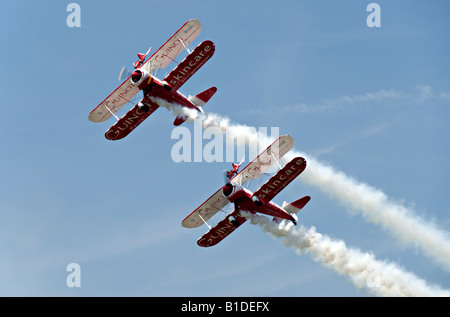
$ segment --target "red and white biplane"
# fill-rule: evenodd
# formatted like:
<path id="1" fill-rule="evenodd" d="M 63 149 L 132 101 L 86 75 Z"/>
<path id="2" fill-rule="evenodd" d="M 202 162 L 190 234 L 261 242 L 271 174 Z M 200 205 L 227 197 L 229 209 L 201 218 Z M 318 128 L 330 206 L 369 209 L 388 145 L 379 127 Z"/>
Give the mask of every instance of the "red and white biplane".
<path id="1" fill-rule="evenodd" d="M 202 108 L 217 91 L 217 87 L 212 87 L 195 96 L 186 97 L 177 90 L 213 56 L 215 49 L 214 43 L 208 40 L 201 43 L 193 50 L 189 51 L 188 46 L 198 35 L 202 29 L 199 20 L 191 19 L 184 24 L 172 37 L 147 60 L 145 59 L 150 50 L 145 54 L 138 53 L 139 60 L 134 65 L 135 69 L 131 75 L 89 114 L 89 120 L 95 122 L 102 122 L 114 115 L 118 121 L 105 133 L 105 137 L 110 140 L 117 140 L 125 137 L 157 109 L 161 105 L 168 104 L 177 105 L 202 112 Z M 162 81 L 152 75 L 157 70 L 167 67 L 185 48 L 189 53 L 185 59 L 174 68 Z M 120 119 L 114 114 L 134 97 L 139 91 L 143 91 L 143 98 Z M 178 115 L 173 124 L 177 126 L 183 123 L 188 118 L 183 115 Z"/>
<path id="2" fill-rule="evenodd" d="M 297 156 L 285 165 L 254 193 L 243 187 L 246 182 L 258 178 L 268 170 L 272 164 L 279 161 L 293 146 L 294 140 L 288 135 L 282 135 L 241 171 L 237 172 L 238 166 L 234 164 L 228 182 L 182 221 L 182 226 L 188 228 L 194 228 L 206 223 L 210 230 L 196 242 L 200 247 L 209 247 L 215 245 L 244 223 L 248 219 L 240 212 L 260 213 L 272 216 L 274 221 L 289 220 L 296 224 L 298 220 L 296 213 L 302 209 L 310 200 L 310 196 L 303 197 L 289 204 L 285 202 L 281 207 L 271 201 L 283 189 L 292 181 L 303 172 L 306 167 L 306 159 Z M 234 203 L 234 210 L 229 214 L 214 227 L 210 227 L 207 221 L 230 203 Z"/>

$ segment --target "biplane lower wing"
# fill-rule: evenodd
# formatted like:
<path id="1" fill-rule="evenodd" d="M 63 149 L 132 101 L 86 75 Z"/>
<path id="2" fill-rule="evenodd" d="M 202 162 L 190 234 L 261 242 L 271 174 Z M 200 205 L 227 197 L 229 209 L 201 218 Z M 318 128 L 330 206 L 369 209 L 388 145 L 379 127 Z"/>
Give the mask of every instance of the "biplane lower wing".
<path id="1" fill-rule="evenodd" d="M 221 221 L 214 227 L 212 228 L 199 239 L 196 243 L 201 247 L 209 247 L 213 246 L 217 244 L 241 225 L 248 219 L 240 215 L 239 211 L 235 210 Z"/>
<path id="2" fill-rule="evenodd" d="M 294 142 L 293 138 L 289 135 L 282 135 L 270 145 L 260 154 L 251 162 L 240 171 L 231 181 L 238 183 L 242 185 L 247 181 L 251 179 L 257 179 L 269 169 L 275 162 L 280 160 L 288 151 L 292 149 Z"/>
<path id="3" fill-rule="evenodd" d="M 163 81 L 167 82 L 173 90 L 177 90 L 210 59 L 213 55 L 215 50 L 215 46 L 213 42 L 208 40 L 201 43 L 179 64 L 165 77 Z"/>
<path id="4" fill-rule="evenodd" d="M 123 138 L 126 136 L 140 124 L 149 116 L 156 110 L 160 107 L 157 104 L 152 102 L 153 101 L 148 100 L 148 105 L 146 111 L 140 107 L 137 104 L 131 109 L 120 119 L 112 126 L 109 129 L 105 134 L 106 139 L 111 140 L 118 140 Z"/>
<path id="5" fill-rule="evenodd" d="M 306 169 L 306 160 L 301 157 L 295 157 L 274 175 L 253 194 L 253 197 L 258 197 L 261 201 L 268 202 L 270 201 L 279 193 L 291 182 Z"/>
<path id="6" fill-rule="evenodd" d="M 226 206 L 229 202 L 227 198 L 222 195 L 222 188 L 221 188 L 209 198 L 201 205 L 185 218 L 182 222 L 182 226 L 188 228 L 194 228 L 202 225 L 214 215 Z"/>

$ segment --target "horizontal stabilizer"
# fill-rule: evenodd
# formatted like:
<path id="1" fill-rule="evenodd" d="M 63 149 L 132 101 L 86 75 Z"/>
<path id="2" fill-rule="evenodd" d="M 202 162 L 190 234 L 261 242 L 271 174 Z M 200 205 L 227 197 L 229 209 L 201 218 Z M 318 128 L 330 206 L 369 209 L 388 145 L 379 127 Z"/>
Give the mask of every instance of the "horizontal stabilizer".
<path id="1" fill-rule="evenodd" d="M 199 107 L 203 107 L 212 97 L 217 91 L 217 89 L 216 87 L 212 87 L 194 96 L 190 96 L 188 99 L 196 106 Z"/>
<path id="2" fill-rule="evenodd" d="M 291 214 L 294 213 L 294 214 L 301 210 L 310 200 L 312 198 L 309 196 L 305 196 L 289 204 L 285 202 L 283 203 L 282 208 Z"/>
<path id="3" fill-rule="evenodd" d="M 186 121 L 188 117 L 186 116 L 177 116 L 174 121 L 173 124 L 174 126 L 178 126 L 185 122 Z"/>

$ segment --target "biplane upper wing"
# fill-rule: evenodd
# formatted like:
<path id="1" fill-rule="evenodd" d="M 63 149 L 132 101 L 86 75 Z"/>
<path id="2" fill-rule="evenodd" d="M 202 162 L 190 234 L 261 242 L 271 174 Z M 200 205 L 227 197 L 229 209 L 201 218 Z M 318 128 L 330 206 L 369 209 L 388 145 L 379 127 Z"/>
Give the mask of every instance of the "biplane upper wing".
<path id="1" fill-rule="evenodd" d="M 305 170 L 306 166 L 306 160 L 301 157 L 295 157 L 274 175 L 253 194 L 261 200 L 265 202 L 269 202 L 279 193 L 292 181 Z"/>
<path id="2" fill-rule="evenodd" d="M 160 68 L 164 68 L 179 55 L 184 49 L 188 45 L 197 37 L 201 30 L 201 25 L 199 21 L 195 19 L 191 19 L 184 24 L 179 30 L 144 63 L 141 67 L 150 73 Z M 95 122 L 102 122 L 107 120 L 128 102 L 139 92 L 139 88 L 133 85 L 130 79 L 131 75 L 123 82 L 104 100 L 95 108 L 94 108 L 89 115 L 89 120 Z"/>
<path id="3" fill-rule="evenodd" d="M 203 224 L 214 215 L 223 208 L 229 203 L 228 199 L 222 195 L 222 188 L 217 191 L 201 205 L 196 209 L 182 221 L 182 226 L 188 228 L 194 228 L 199 226 Z"/>
<path id="4" fill-rule="evenodd" d="M 196 19 L 191 19 L 186 22 L 170 39 L 143 64 L 142 68 L 150 73 L 158 69 L 167 67 L 174 60 L 199 34 L 201 30 L 201 23 Z"/>
<path id="5" fill-rule="evenodd" d="M 247 181 L 251 179 L 257 179 L 269 169 L 274 163 L 282 158 L 288 151 L 292 149 L 294 142 L 293 138 L 289 135 L 282 135 L 270 145 L 260 154 L 234 177 L 231 181 L 238 183 L 242 185 Z"/>

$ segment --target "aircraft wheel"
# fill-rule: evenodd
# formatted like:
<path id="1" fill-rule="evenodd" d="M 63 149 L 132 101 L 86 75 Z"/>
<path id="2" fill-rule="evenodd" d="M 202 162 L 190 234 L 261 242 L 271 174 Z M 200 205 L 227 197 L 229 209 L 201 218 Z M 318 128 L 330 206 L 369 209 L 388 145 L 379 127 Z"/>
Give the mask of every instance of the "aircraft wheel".
<path id="1" fill-rule="evenodd" d="M 231 216 L 227 219 L 231 222 L 230 223 L 234 225 L 234 226 L 238 226 L 239 224 L 239 223 L 236 219 L 235 217 Z"/>
<path id="2" fill-rule="evenodd" d="M 259 200 L 259 198 L 255 196 L 254 197 L 253 195 L 252 200 L 257 206 L 262 206 L 263 204 L 263 202 Z"/>
<path id="3" fill-rule="evenodd" d="M 139 103 L 139 108 L 143 111 L 147 113 L 149 111 L 149 107 L 145 104 L 141 103 Z"/>
<path id="4" fill-rule="evenodd" d="M 167 82 L 163 81 L 165 82 L 162 82 L 162 86 L 168 91 L 171 91 L 172 90 L 172 86 L 170 86 Z"/>

